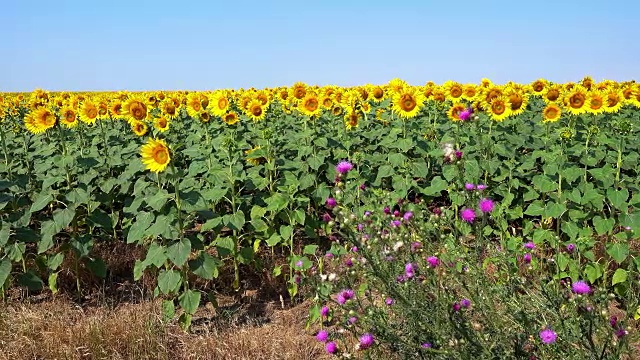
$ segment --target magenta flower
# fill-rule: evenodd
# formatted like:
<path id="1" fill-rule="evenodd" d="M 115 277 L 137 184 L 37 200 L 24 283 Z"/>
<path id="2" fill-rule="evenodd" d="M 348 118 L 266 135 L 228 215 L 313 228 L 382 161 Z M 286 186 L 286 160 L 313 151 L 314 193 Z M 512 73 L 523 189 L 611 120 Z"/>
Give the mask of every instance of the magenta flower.
<path id="1" fill-rule="evenodd" d="M 359 340 L 360 340 L 359 344 L 360 346 L 359 348 L 363 350 L 368 348 L 372 346 L 375 340 L 373 335 L 369 333 L 365 333 L 367 334 L 362 335 Z"/>
<path id="2" fill-rule="evenodd" d="M 525 249 L 532 250 L 535 248 L 535 244 L 532 242 L 530 241 L 526 243 L 525 242 L 524 247 Z"/>
<path id="3" fill-rule="evenodd" d="M 469 191 L 473 190 L 477 187 L 475 185 L 470 183 L 466 183 L 465 185 L 465 189 Z"/>
<path id="4" fill-rule="evenodd" d="M 494 209 L 495 204 L 494 203 L 491 199 L 485 198 L 479 201 L 479 209 L 484 213 L 489 213 L 493 211 Z"/>
<path id="5" fill-rule="evenodd" d="M 523 259 L 526 264 L 530 264 L 532 260 L 532 255 L 528 253 L 526 253 L 523 257 Z"/>
<path id="6" fill-rule="evenodd" d="M 439 260 L 438 258 L 434 256 L 431 256 L 426 259 L 426 261 L 429 263 L 430 267 L 434 268 L 438 266 L 439 264 Z"/>
<path id="7" fill-rule="evenodd" d="M 414 264 L 410 263 L 407 263 L 405 266 L 405 277 L 409 279 L 415 276 L 415 268 Z"/>
<path id="8" fill-rule="evenodd" d="M 400 224 L 402 224 L 400 220 L 393 220 L 392 222 L 391 220 L 390 226 L 393 227 L 398 227 L 402 225 Z"/>
<path id="9" fill-rule="evenodd" d="M 410 211 L 408 211 L 404 213 L 403 218 L 405 221 L 409 221 L 413 216 L 413 213 Z"/>
<path id="10" fill-rule="evenodd" d="M 355 317 L 350 317 L 348 321 L 351 324 L 355 324 L 357 321 L 358 320 L 357 317 L 353 316 Z"/>
<path id="11" fill-rule="evenodd" d="M 325 351 L 330 354 L 334 354 L 337 350 L 337 346 L 335 342 L 327 342 L 325 346 Z"/>
<path id="12" fill-rule="evenodd" d="M 546 330 L 542 330 L 539 334 L 541 341 L 545 344 L 550 344 L 555 342 L 557 338 L 557 335 L 553 330 L 549 329 L 544 329 Z"/>
<path id="13" fill-rule="evenodd" d="M 383 211 L 385 215 L 386 213 L 387 215 L 391 213 L 391 211 L 389 207 L 387 206 L 386 206 Z"/>
<path id="14" fill-rule="evenodd" d="M 359 189 L 363 191 L 366 190 L 366 184 L 361 184 L 359 188 L 361 188 Z"/>
<path id="15" fill-rule="evenodd" d="M 296 267 L 302 267 L 304 263 L 303 262 L 302 260 L 298 260 L 295 264 Z"/>
<path id="16" fill-rule="evenodd" d="M 327 331 L 325 330 L 320 330 L 316 336 L 316 340 L 320 341 L 321 342 L 326 342 L 328 339 L 328 335 L 329 335 Z"/>
<path id="17" fill-rule="evenodd" d="M 328 213 L 324 213 L 322 216 L 322 218 L 323 222 L 328 223 L 333 220 L 332 219 L 332 218 L 330 214 Z"/>
<path id="18" fill-rule="evenodd" d="M 333 198 L 328 198 L 326 201 L 326 206 L 330 208 L 332 208 L 336 206 L 337 205 L 337 201 Z"/>
<path id="19" fill-rule="evenodd" d="M 579 294 L 588 294 L 591 290 L 590 286 L 585 282 L 583 281 L 578 281 L 572 284 L 572 289 L 574 293 Z"/>
<path id="20" fill-rule="evenodd" d="M 353 169 L 353 165 L 350 162 L 346 161 L 341 161 L 336 167 L 336 171 L 340 174 L 345 174 L 349 172 L 349 171 Z"/>
<path id="21" fill-rule="evenodd" d="M 432 347 L 431 343 L 425 343 L 421 344 L 421 347 L 427 349 Z"/>
<path id="22" fill-rule="evenodd" d="M 460 301 L 460 305 L 465 308 L 469 308 L 471 305 L 471 301 L 468 299 L 463 299 Z"/>
<path id="23" fill-rule="evenodd" d="M 459 113 L 459 116 L 460 120 L 464 121 L 468 121 L 473 113 L 473 109 L 471 108 L 467 108 Z"/>
<path id="24" fill-rule="evenodd" d="M 571 243 L 567 245 L 566 248 L 568 252 L 572 252 L 575 251 L 576 247 L 576 245 L 572 243 Z"/>
<path id="25" fill-rule="evenodd" d="M 463 152 L 459 150 L 456 150 L 455 153 L 455 155 L 458 160 L 462 158 L 463 154 Z"/>
<path id="26" fill-rule="evenodd" d="M 386 304 L 389 305 L 389 306 L 394 304 L 396 302 L 391 298 L 386 298 L 385 301 Z"/>
<path id="27" fill-rule="evenodd" d="M 474 210 L 472 209 L 466 208 L 461 211 L 460 215 L 463 221 L 470 223 L 472 223 L 475 219 L 476 215 Z"/>
<path id="28" fill-rule="evenodd" d="M 461 305 L 459 303 L 455 302 L 452 307 L 455 312 L 456 312 L 460 311 L 461 307 Z"/>
<path id="29" fill-rule="evenodd" d="M 327 317 L 329 314 L 329 308 L 328 306 L 324 306 L 322 307 L 320 312 L 322 317 Z"/>
<path id="30" fill-rule="evenodd" d="M 487 188 L 487 186 L 483 184 L 478 184 L 476 187 L 477 190 L 481 191 Z"/>

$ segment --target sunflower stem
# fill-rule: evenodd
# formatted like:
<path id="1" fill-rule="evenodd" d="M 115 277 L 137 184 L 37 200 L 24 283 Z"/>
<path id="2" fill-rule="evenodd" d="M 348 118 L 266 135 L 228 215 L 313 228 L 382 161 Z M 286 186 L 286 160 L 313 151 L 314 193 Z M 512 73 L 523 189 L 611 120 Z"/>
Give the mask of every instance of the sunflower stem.
<path id="1" fill-rule="evenodd" d="M 5 164 L 5 168 L 6 166 L 9 176 L 10 180 L 12 177 L 11 167 L 9 166 L 8 153 L 6 142 L 6 135 L 3 126 L 0 126 L 0 136 L 2 144 L 4 156 Z"/>

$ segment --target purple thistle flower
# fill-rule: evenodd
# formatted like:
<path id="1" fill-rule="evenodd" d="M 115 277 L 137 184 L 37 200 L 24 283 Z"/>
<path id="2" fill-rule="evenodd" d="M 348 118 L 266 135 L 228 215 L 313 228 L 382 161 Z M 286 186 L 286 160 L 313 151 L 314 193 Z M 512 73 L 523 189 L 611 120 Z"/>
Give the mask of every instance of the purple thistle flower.
<path id="1" fill-rule="evenodd" d="M 431 343 L 424 343 L 420 345 L 422 346 L 421 347 L 425 349 L 431 348 L 432 347 Z"/>
<path id="2" fill-rule="evenodd" d="M 360 349 L 366 349 L 372 346 L 375 340 L 373 335 L 369 333 L 365 333 L 367 334 L 362 335 L 359 340 L 360 340 L 359 345 L 360 345 Z"/>
<path id="3" fill-rule="evenodd" d="M 325 346 L 325 351 L 330 354 L 334 354 L 337 350 L 337 346 L 335 342 L 327 342 Z"/>
<path id="4" fill-rule="evenodd" d="M 347 267 L 351 267 L 353 266 L 353 262 L 351 258 L 347 258 L 346 260 L 345 258 L 345 264 Z"/>
<path id="5" fill-rule="evenodd" d="M 358 232 L 362 232 L 362 231 L 364 228 L 364 224 L 361 224 L 361 223 L 357 225 L 357 230 Z"/>
<path id="6" fill-rule="evenodd" d="M 320 330 L 316 336 L 316 340 L 320 341 L 321 342 L 326 342 L 328 339 L 328 335 L 329 335 L 327 331 L 325 330 Z"/>
<path id="7" fill-rule="evenodd" d="M 474 210 L 472 209 L 466 208 L 461 211 L 460 215 L 463 221 L 470 223 L 472 223 L 475 219 L 476 215 Z"/>
<path id="8" fill-rule="evenodd" d="M 326 206 L 330 208 L 336 207 L 337 203 L 336 199 L 329 197 L 326 201 Z"/>
<path id="9" fill-rule="evenodd" d="M 301 267 L 303 266 L 303 262 L 302 260 L 298 260 L 295 264 L 296 267 Z"/>
<path id="10" fill-rule="evenodd" d="M 404 213 L 403 218 L 405 221 L 409 221 L 413 216 L 413 213 L 410 211 L 408 211 Z"/>
<path id="11" fill-rule="evenodd" d="M 402 224 L 400 220 L 393 220 L 392 222 L 391 220 L 390 226 L 393 227 L 398 227 L 402 225 L 400 224 Z"/>
<path id="12" fill-rule="evenodd" d="M 611 316 L 609 320 L 609 322 L 611 326 L 611 327 L 615 328 L 618 322 L 618 320 L 616 316 Z"/>
<path id="13" fill-rule="evenodd" d="M 494 209 L 495 204 L 494 203 L 491 199 L 485 198 L 479 201 L 479 209 L 484 213 L 489 213 L 493 211 Z"/>
<path id="14" fill-rule="evenodd" d="M 487 186 L 483 184 L 478 184 L 476 187 L 477 190 L 481 191 L 487 188 Z"/>
<path id="15" fill-rule="evenodd" d="M 468 121 L 470 119 L 473 112 L 473 109 L 470 107 L 460 112 L 459 115 L 460 120 L 464 121 Z"/>
<path id="16" fill-rule="evenodd" d="M 341 161 L 336 167 L 336 171 L 341 174 L 345 174 L 351 170 L 353 169 L 353 165 L 350 162 L 346 161 Z"/>
<path id="17" fill-rule="evenodd" d="M 527 253 L 523 256 L 523 260 L 525 264 L 530 264 L 532 260 L 532 255 L 528 253 Z"/>
<path id="18" fill-rule="evenodd" d="M 475 185 L 470 183 L 466 183 L 465 185 L 465 189 L 469 191 L 473 190 L 477 187 Z"/>
<path id="19" fill-rule="evenodd" d="M 523 245 L 525 249 L 532 250 L 535 248 L 535 244 L 531 241 L 528 242 Z"/>
<path id="20" fill-rule="evenodd" d="M 411 247 L 410 245 L 411 252 L 414 252 L 422 247 L 422 244 L 419 242 L 412 242 Z"/>
<path id="21" fill-rule="evenodd" d="M 393 212 L 393 216 L 395 217 L 399 217 L 400 213 L 398 210 L 396 210 Z"/>
<path id="22" fill-rule="evenodd" d="M 553 330 L 549 329 L 544 329 L 546 330 L 542 330 L 539 334 L 541 341 L 545 344 L 550 344 L 555 342 L 557 338 L 557 335 Z"/>
<path id="23" fill-rule="evenodd" d="M 327 307 L 326 305 L 322 307 L 320 312 L 322 317 L 327 317 L 329 314 L 329 310 L 330 312 L 328 305 Z"/>
<path id="24" fill-rule="evenodd" d="M 627 331 L 623 328 L 620 328 L 616 330 L 615 334 L 618 339 L 619 339 L 627 335 Z"/>
<path id="25" fill-rule="evenodd" d="M 372 213 L 369 211 L 365 211 L 364 213 L 364 217 L 368 217 L 371 216 Z"/>
<path id="26" fill-rule="evenodd" d="M 462 158 L 463 154 L 463 152 L 459 150 L 456 150 L 455 153 L 455 155 L 458 160 Z"/>
<path id="27" fill-rule="evenodd" d="M 575 251 L 576 247 L 576 245 L 572 243 L 571 243 L 567 245 L 566 248 L 568 252 L 572 252 Z"/>
<path id="28" fill-rule="evenodd" d="M 355 317 L 350 317 L 348 321 L 351 324 L 355 324 L 357 321 L 358 320 L 357 317 L 353 316 Z"/>
<path id="29" fill-rule="evenodd" d="M 585 282 L 583 281 L 578 281 L 572 284 L 572 291 L 577 294 L 588 294 L 591 290 L 590 286 Z"/>
<path id="30" fill-rule="evenodd" d="M 452 307 L 455 312 L 456 312 L 460 311 L 461 307 L 461 305 L 459 303 L 455 302 Z"/>
<path id="31" fill-rule="evenodd" d="M 362 183 L 364 184 L 361 184 L 359 188 L 360 188 L 360 190 L 364 191 L 367 187 L 366 188 L 366 184 Z"/>
<path id="32" fill-rule="evenodd" d="M 322 216 L 322 218 L 323 222 L 328 223 L 333 220 L 332 219 L 332 218 L 330 214 L 328 213 L 324 213 Z"/>
<path id="33" fill-rule="evenodd" d="M 390 305 L 389 306 L 394 304 L 396 302 L 391 298 L 386 298 L 385 301 L 386 305 Z"/>
<path id="34" fill-rule="evenodd" d="M 426 259 L 426 260 L 433 269 L 439 265 L 439 260 L 438 258 L 434 256 L 431 256 Z"/>
<path id="35" fill-rule="evenodd" d="M 387 206 L 386 206 L 383 211 L 385 215 L 386 213 L 387 215 L 391 213 L 391 211 L 389 207 Z"/>
<path id="36" fill-rule="evenodd" d="M 463 299 L 460 301 L 460 305 L 465 308 L 469 308 L 471 304 L 471 301 L 468 299 Z"/>
<path id="37" fill-rule="evenodd" d="M 410 278 L 409 279 L 415 276 L 415 266 L 411 263 L 407 263 L 405 266 L 405 274 L 406 278 Z"/>

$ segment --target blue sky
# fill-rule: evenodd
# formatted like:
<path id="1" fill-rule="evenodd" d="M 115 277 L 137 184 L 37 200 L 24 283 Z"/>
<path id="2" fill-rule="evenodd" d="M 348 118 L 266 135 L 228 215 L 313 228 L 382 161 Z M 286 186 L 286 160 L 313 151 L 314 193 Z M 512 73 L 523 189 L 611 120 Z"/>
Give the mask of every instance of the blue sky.
<path id="1" fill-rule="evenodd" d="M 0 15 L 0 91 L 30 91 L 36 88 L 52 90 L 122 90 L 181 89 L 196 90 L 290 85 L 297 81 L 320 85 L 333 84 L 344 86 L 386 82 L 397 76 L 417 86 L 430 80 L 440 83 L 449 80 L 478 83 L 483 76 L 499 83 L 507 81 L 528 82 L 540 77 L 560 82 L 578 80 L 587 74 L 597 79 L 640 80 L 640 28 L 637 24 L 640 3 L 632 0 L 620 1 L 565 0 L 524 2 L 495 0 L 475 1 L 352 1 L 318 0 L 313 2 L 297 1 L 142 1 L 32 0 L 4 2 Z"/>

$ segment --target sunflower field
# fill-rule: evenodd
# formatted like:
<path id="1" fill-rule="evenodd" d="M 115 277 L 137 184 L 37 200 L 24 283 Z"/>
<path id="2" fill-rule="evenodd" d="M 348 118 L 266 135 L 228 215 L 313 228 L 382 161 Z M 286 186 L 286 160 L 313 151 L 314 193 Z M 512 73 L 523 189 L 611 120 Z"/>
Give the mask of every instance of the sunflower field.
<path id="1" fill-rule="evenodd" d="M 558 253 L 559 277 L 586 278 L 592 283 L 602 281 L 621 290 L 633 277 L 620 275 L 612 285 L 607 263 L 630 274 L 640 268 L 640 259 L 633 256 L 633 229 L 640 228 L 640 200 L 639 153 L 640 86 L 634 82 L 595 81 L 588 76 L 578 82 L 561 84 L 541 79 L 529 84 L 495 84 L 485 78 L 478 84 L 445 83 L 414 86 L 396 78 L 386 84 L 351 87 L 296 85 L 278 88 L 202 91 L 100 92 L 62 92 L 0 93 L 0 284 L 3 290 L 20 286 L 32 291 L 58 291 L 58 275 L 63 271 L 75 273 L 87 268 L 99 279 L 110 272 L 93 248 L 121 242 L 143 246 L 147 255 L 136 261 L 133 278 L 137 280 L 149 272 L 158 278 L 154 294 L 164 298 L 164 311 L 171 316 L 182 308 L 181 322 L 188 324 L 207 292 L 197 285 L 228 272 L 234 289 L 241 287 L 241 268 L 259 266 L 261 252 L 284 252 L 287 263 L 268 270 L 287 281 L 291 297 L 298 295 L 300 274 L 312 268 L 320 249 L 330 243 L 335 219 L 329 201 L 334 184 L 348 180 L 356 194 L 376 189 L 388 192 L 392 198 L 450 207 L 459 215 L 465 199 L 455 191 L 463 183 L 486 184 L 501 215 L 482 231 L 507 245 L 525 239 L 555 247 L 568 242 L 586 245 L 586 264 Z M 335 166 L 345 160 L 354 167 L 344 176 Z M 77 291 L 84 286 L 77 276 Z M 351 201 L 356 206 L 360 201 L 357 195 Z"/>

